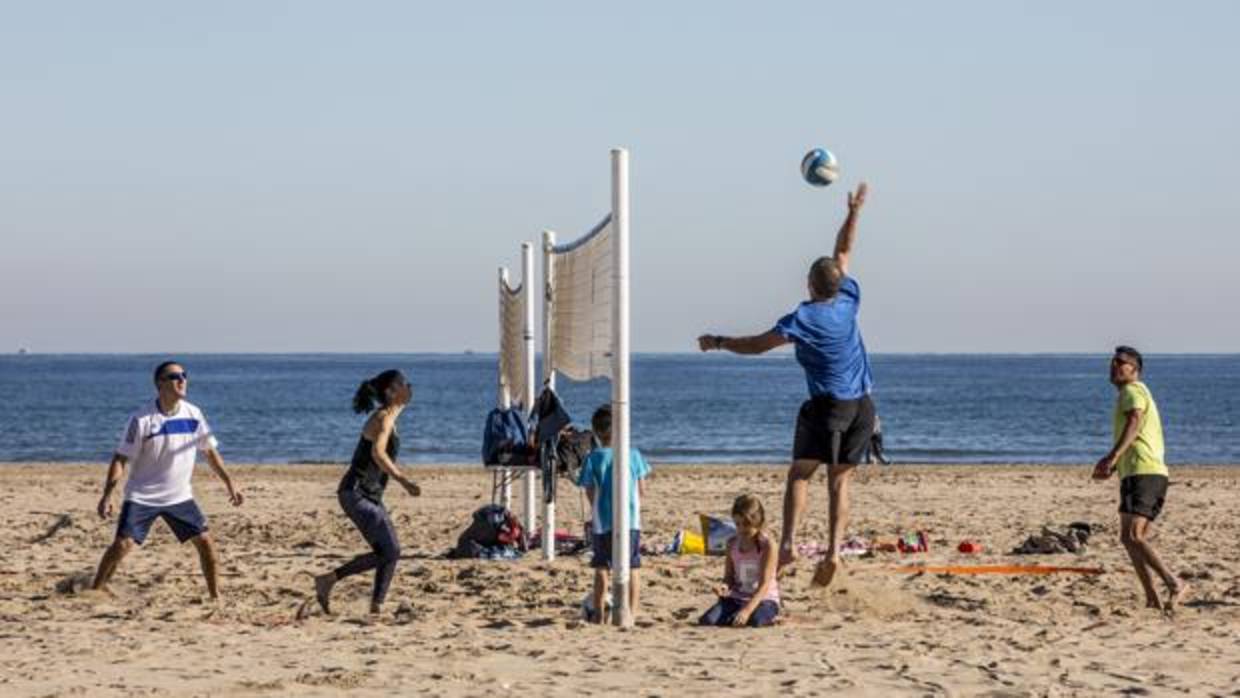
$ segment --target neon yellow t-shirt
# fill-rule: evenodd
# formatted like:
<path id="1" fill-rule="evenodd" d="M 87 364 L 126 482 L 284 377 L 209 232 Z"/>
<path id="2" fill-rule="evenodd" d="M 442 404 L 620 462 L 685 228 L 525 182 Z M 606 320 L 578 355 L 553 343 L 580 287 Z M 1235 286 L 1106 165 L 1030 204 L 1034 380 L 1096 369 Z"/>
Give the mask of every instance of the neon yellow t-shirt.
<path id="1" fill-rule="evenodd" d="M 1164 462 L 1164 442 L 1160 416 L 1152 395 L 1147 386 L 1138 381 L 1126 385 L 1120 389 L 1113 417 L 1114 433 L 1114 443 L 1118 443 L 1122 436 L 1128 413 L 1135 409 L 1142 410 L 1143 414 L 1136 440 L 1118 460 L 1117 469 L 1120 478 L 1136 475 L 1168 475 L 1168 470 Z"/>

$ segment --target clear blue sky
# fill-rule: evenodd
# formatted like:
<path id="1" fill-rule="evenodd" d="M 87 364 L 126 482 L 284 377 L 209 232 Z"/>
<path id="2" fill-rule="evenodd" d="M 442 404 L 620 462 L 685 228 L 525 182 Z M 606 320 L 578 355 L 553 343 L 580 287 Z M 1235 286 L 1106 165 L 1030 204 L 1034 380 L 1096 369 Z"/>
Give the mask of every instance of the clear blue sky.
<path id="1" fill-rule="evenodd" d="M 1235 40 L 1240 4 L 1225 2 L 653 3 L 6 3 L 0 11 L 0 351 L 429 351 L 495 349 L 495 267 L 518 264 L 518 245 L 548 226 L 568 238 L 592 226 L 608 206 L 608 148 L 629 147 L 633 173 L 634 349 L 689 350 L 696 334 L 762 332 L 804 296 L 804 271 L 814 256 L 829 252 L 848 188 L 864 177 L 872 189 L 855 254 L 855 273 L 864 288 L 863 331 L 871 351 L 1106 351 L 1119 340 L 1153 351 L 1239 351 L 1240 198 L 1233 190 L 1240 153 L 1240 51 Z M 800 156 L 816 144 L 836 150 L 845 175 L 827 190 L 811 190 L 797 176 Z"/>

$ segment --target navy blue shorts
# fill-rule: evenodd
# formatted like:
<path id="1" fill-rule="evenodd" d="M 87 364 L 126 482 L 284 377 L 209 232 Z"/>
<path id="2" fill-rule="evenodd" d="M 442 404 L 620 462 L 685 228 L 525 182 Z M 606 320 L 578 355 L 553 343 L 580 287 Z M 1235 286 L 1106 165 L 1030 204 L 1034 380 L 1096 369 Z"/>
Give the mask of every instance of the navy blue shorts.
<path id="1" fill-rule="evenodd" d="M 173 505 L 157 506 L 145 505 L 130 501 L 125 501 L 120 512 L 117 530 L 117 537 L 128 537 L 139 545 L 143 543 L 153 522 L 158 518 L 162 518 L 177 538 L 182 543 L 207 531 L 207 520 L 194 500 L 190 499 Z"/>
<path id="2" fill-rule="evenodd" d="M 611 532 L 593 535 L 592 548 L 593 555 L 590 566 L 596 569 L 612 569 L 612 537 Z M 640 530 L 630 530 L 630 569 L 640 569 L 641 565 L 640 544 Z"/>

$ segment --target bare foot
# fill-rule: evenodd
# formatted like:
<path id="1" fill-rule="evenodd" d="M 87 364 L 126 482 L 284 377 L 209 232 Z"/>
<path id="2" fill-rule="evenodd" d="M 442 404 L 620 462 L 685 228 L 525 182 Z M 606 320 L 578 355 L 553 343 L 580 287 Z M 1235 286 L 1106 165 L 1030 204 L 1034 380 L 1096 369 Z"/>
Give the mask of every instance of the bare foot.
<path id="1" fill-rule="evenodd" d="M 837 556 L 823 560 L 816 566 L 812 584 L 819 587 L 826 587 L 830 585 L 834 578 L 840 566 L 840 560 Z"/>
<path id="2" fill-rule="evenodd" d="M 1189 585 L 1183 581 L 1179 581 L 1176 585 L 1168 590 L 1167 599 L 1163 607 L 1165 612 L 1169 613 L 1173 613 L 1186 597 L 1189 590 Z"/>
<path id="3" fill-rule="evenodd" d="M 777 568 L 781 572 L 786 568 L 791 566 L 797 562 L 798 558 L 793 544 L 789 544 L 780 546 Z"/>
<path id="4" fill-rule="evenodd" d="M 324 614 L 331 615 L 330 604 L 330 593 L 336 581 L 334 573 L 329 573 L 317 576 L 314 579 L 316 599 Z"/>
<path id="5" fill-rule="evenodd" d="M 1156 597 L 1147 597 L 1146 602 L 1146 608 L 1149 609 L 1163 610 L 1163 605 L 1160 599 Z"/>
<path id="6" fill-rule="evenodd" d="M 310 609 L 311 603 L 310 599 L 305 599 L 299 606 L 295 614 L 295 618 L 298 622 L 304 620 L 310 617 L 311 613 Z"/>

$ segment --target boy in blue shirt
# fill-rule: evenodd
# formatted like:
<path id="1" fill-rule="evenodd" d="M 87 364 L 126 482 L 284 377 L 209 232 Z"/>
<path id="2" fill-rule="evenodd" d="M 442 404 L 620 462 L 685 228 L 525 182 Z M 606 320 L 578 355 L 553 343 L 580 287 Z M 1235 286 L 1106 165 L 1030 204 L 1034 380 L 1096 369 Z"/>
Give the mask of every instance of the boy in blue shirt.
<path id="1" fill-rule="evenodd" d="M 605 615 L 602 611 L 608 588 L 608 574 L 612 565 L 612 523 L 613 519 L 612 480 L 613 453 L 610 447 L 612 420 L 611 405 L 603 405 L 592 416 L 592 428 L 602 446 L 592 451 L 584 463 L 577 484 L 585 489 L 592 504 L 592 555 L 591 566 L 594 570 L 593 595 L 593 611 L 590 620 L 597 623 L 604 623 Z M 640 500 L 645 492 L 645 481 L 651 469 L 637 448 L 630 448 L 630 471 L 629 508 L 630 534 L 630 561 L 631 579 L 629 587 L 629 606 L 635 618 L 637 614 L 639 594 L 640 544 Z"/>

